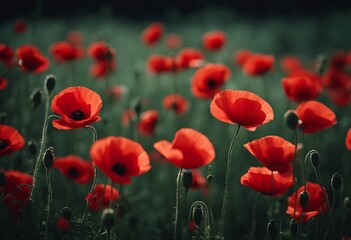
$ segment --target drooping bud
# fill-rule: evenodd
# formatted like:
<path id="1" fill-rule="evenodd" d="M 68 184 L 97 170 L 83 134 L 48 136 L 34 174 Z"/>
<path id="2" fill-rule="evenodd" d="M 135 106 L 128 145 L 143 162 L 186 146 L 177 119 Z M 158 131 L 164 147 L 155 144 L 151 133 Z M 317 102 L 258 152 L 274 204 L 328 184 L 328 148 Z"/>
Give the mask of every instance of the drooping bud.
<path id="1" fill-rule="evenodd" d="M 32 155 L 30 156 L 35 156 L 37 152 L 37 143 L 36 145 L 35 141 L 30 140 L 28 143 L 28 147 L 29 153 Z"/>
<path id="2" fill-rule="evenodd" d="M 0 187 L 5 187 L 6 182 L 6 178 L 5 174 L 3 170 L 0 170 Z"/>
<path id="3" fill-rule="evenodd" d="M 43 160 L 43 163 L 46 169 L 48 169 L 52 167 L 54 159 L 54 148 L 52 147 L 48 147 L 45 152 Z"/>
<path id="4" fill-rule="evenodd" d="M 299 198 L 299 203 L 302 208 L 305 208 L 307 206 L 309 199 L 309 193 L 305 191 L 304 191 L 300 193 Z"/>
<path id="5" fill-rule="evenodd" d="M 31 105 L 32 109 L 34 109 L 41 103 L 42 97 L 42 92 L 40 88 L 35 88 L 32 93 L 30 97 Z"/>
<path id="6" fill-rule="evenodd" d="M 347 209 L 351 208 L 351 202 L 350 197 L 345 197 L 344 200 L 344 205 L 346 209 Z"/>
<path id="7" fill-rule="evenodd" d="M 7 116 L 6 112 L 1 112 L 0 115 L 0 124 L 5 124 Z"/>
<path id="8" fill-rule="evenodd" d="M 70 219 L 72 215 L 72 209 L 69 207 L 63 207 L 62 211 L 62 215 L 66 220 L 70 220 Z"/>
<path id="9" fill-rule="evenodd" d="M 183 170 L 183 175 L 182 177 L 183 185 L 186 190 L 186 191 L 191 187 L 193 179 L 193 175 L 191 170 Z"/>
<path id="10" fill-rule="evenodd" d="M 338 172 L 334 174 L 331 179 L 331 186 L 333 190 L 334 192 L 335 190 L 335 192 L 340 190 L 342 183 L 342 178 L 341 176 Z"/>
<path id="11" fill-rule="evenodd" d="M 49 95 L 54 88 L 56 83 L 56 77 L 54 75 L 50 74 L 51 75 L 46 76 L 46 78 L 44 82 L 44 91 Z"/>
<path id="12" fill-rule="evenodd" d="M 319 54 L 316 59 L 315 71 L 321 76 L 325 71 L 327 67 L 328 59 L 327 61 L 327 56 L 324 54 Z"/>
<path id="13" fill-rule="evenodd" d="M 141 100 L 138 98 L 132 101 L 132 108 L 134 111 L 137 117 L 139 118 L 140 115 L 142 111 L 142 107 Z"/>
<path id="14" fill-rule="evenodd" d="M 102 225 L 108 230 L 109 230 L 114 226 L 115 222 L 115 212 L 112 208 L 108 208 L 103 211 L 101 221 L 102 221 Z"/>
<path id="15" fill-rule="evenodd" d="M 295 239 L 298 231 L 298 223 L 295 219 L 291 219 L 290 223 L 290 227 L 289 227 L 292 238 Z"/>
<path id="16" fill-rule="evenodd" d="M 317 151 L 313 151 L 312 153 L 311 151 L 310 157 L 309 155 L 310 161 L 312 165 L 315 170 L 318 170 L 320 165 L 320 155 Z"/>
<path id="17" fill-rule="evenodd" d="M 284 115 L 284 120 L 286 125 L 291 129 L 296 129 L 296 128 L 298 125 L 299 119 L 297 115 L 294 111 L 288 110 L 290 111 L 287 111 Z"/>
<path id="18" fill-rule="evenodd" d="M 193 218 L 197 226 L 200 226 L 203 216 L 203 211 L 201 205 L 197 205 L 194 210 L 193 214 Z"/>
<path id="19" fill-rule="evenodd" d="M 213 180 L 214 176 L 213 178 L 213 174 L 209 174 L 208 176 L 207 174 L 207 180 L 208 184 L 211 184 Z"/>
<path id="20" fill-rule="evenodd" d="M 278 223 L 275 219 L 274 219 L 270 220 L 270 221 L 267 226 L 267 234 L 269 237 L 269 238 L 273 240 L 278 239 L 279 228 Z"/>

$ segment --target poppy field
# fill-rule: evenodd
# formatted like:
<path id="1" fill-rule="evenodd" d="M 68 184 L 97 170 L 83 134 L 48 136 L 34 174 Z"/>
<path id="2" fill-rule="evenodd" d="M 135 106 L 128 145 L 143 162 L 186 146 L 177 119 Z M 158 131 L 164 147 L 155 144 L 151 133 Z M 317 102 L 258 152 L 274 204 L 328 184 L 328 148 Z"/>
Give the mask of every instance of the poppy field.
<path id="1" fill-rule="evenodd" d="M 112 16 L 105 12 L 91 16 L 39 19 L 12 19 L 3 21 L 0 30 L 0 239 L 251 239 L 293 240 L 308 239 L 350 240 L 351 236 L 351 33 L 346 30 L 351 19 L 347 11 L 327 15 L 323 21 L 313 18 L 272 18 L 252 20 L 220 9 L 217 18 L 210 17 L 214 10 L 207 10 L 182 18 L 153 19 L 136 21 Z"/>

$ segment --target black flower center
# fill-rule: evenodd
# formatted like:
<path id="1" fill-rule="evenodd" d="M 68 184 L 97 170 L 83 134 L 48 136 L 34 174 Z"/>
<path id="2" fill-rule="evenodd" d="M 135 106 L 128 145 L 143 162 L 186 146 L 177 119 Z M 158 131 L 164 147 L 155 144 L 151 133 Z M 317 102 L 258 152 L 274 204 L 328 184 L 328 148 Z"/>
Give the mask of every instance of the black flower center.
<path id="1" fill-rule="evenodd" d="M 209 88 L 213 88 L 217 86 L 215 85 L 217 85 L 215 80 L 213 79 L 209 79 L 206 83 Z"/>
<path id="2" fill-rule="evenodd" d="M 0 150 L 2 150 L 6 148 L 7 146 L 8 148 L 9 143 L 8 145 L 8 141 L 0 139 Z"/>
<path id="3" fill-rule="evenodd" d="M 84 112 L 80 110 L 75 110 L 75 111 L 71 113 L 71 119 L 76 120 L 80 120 L 84 119 Z"/>
<path id="4" fill-rule="evenodd" d="M 125 165 L 124 165 L 120 163 L 117 163 L 113 165 L 112 170 L 114 172 L 118 175 L 124 175 L 126 171 L 126 169 Z"/>
<path id="5" fill-rule="evenodd" d="M 78 170 L 75 168 L 70 168 L 68 171 L 68 175 L 73 178 L 77 177 L 78 175 Z"/>

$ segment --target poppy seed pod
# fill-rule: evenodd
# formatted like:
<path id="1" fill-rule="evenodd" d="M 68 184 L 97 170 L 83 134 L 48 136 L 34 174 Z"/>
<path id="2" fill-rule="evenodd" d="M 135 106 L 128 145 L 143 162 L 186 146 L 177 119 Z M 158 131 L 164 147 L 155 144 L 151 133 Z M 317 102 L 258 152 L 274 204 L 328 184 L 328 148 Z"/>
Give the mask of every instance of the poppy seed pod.
<path id="1" fill-rule="evenodd" d="M 0 115 L 0 124 L 5 124 L 7 116 L 6 112 L 1 112 Z"/>
<path id="2" fill-rule="evenodd" d="M 46 169 L 48 169 L 52 167 L 54 159 L 54 148 L 52 147 L 48 147 L 45 152 L 43 160 L 43 163 Z"/>
<path id="3" fill-rule="evenodd" d="M 299 125 L 298 124 L 299 119 L 297 115 L 294 111 L 287 111 L 284 115 L 284 120 L 286 125 L 291 129 L 297 129 L 295 128 Z"/>
<path id="4" fill-rule="evenodd" d="M 32 93 L 30 97 L 31 105 L 32 109 L 34 109 L 41 103 L 42 97 L 42 92 L 40 88 L 35 88 Z"/>
<path id="5" fill-rule="evenodd" d="M 351 208 L 351 204 L 350 197 L 345 197 L 344 200 L 344 205 L 346 209 L 347 209 Z"/>
<path id="6" fill-rule="evenodd" d="M 197 226 L 201 226 L 200 225 L 202 221 L 203 215 L 203 211 L 201 205 L 197 205 L 194 210 L 193 214 L 193 218 Z"/>
<path id="7" fill-rule="evenodd" d="M 309 158 L 310 156 L 310 161 L 315 170 L 318 170 L 320 165 L 320 155 L 317 151 L 313 151 L 310 155 Z"/>
<path id="8" fill-rule="evenodd" d="M 309 199 L 309 193 L 305 191 L 304 191 L 300 193 L 299 198 L 299 203 L 302 208 L 305 208 L 307 206 Z"/>
<path id="9" fill-rule="evenodd" d="M 30 156 L 35 156 L 37 152 L 37 143 L 36 145 L 35 141 L 30 140 L 28 143 L 28 147 L 29 153 L 32 155 Z"/>
<path id="10" fill-rule="evenodd" d="M 267 226 L 267 235 L 268 235 L 270 239 L 274 240 L 277 239 L 277 236 L 279 232 L 279 228 L 278 223 L 275 219 L 274 219 L 270 220 L 270 221 Z"/>
<path id="11" fill-rule="evenodd" d="M 44 82 L 44 88 L 47 94 L 49 95 L 54 88 L 55 86 L 56 81 L 56 77 L 53 75 L 51 74 L 47 76 Z"/>
<path id="12" fill-rule="evenodd" d="M 72 215 L 72 209 L 69 207 L 63 207 L 62 211 L 62 215 L 66 220 L 70 220 L 70 219 Z"/>
<path id="13" fill-rule="evenodd" d="M 289 227 L 292 238 L 295 239 L 296 236 L 298 231 L 298 222 L 296 220 L 292 219 L 291 219 L 290 223 L 290 227 Z"/>
<path id="14" fill-rule="evenodd" d="M 5 187 L 6 179 L 6 177 L 4 171 L 0 170 L 0 187 Z"/>
<path id="15" fill-rule="evenodd" d="M 342 183 L 342 178 L 341 176 L 338 172 L 334 174 L 331 179 L 331 186 L 333 190 L 334 192 L 335 190 L 335 192 L 340 190 Z"/>
<path id="16" fill-rule="evenodd" d="M 193 175 L 191 170 L 185 170 L 184 169 L 182 178 L 184 189 L 185 187 L 186 191 L 191 187 L 193 179 Z"/>
<path id="17" fill-rule="evenodd" d="M 114 226 L 115 222 L 115 212 L 112 208 L 108 208 L 103 211 L 101 221 L 102 221 L 102 225 L 108 230 L 109 230 Z"/>

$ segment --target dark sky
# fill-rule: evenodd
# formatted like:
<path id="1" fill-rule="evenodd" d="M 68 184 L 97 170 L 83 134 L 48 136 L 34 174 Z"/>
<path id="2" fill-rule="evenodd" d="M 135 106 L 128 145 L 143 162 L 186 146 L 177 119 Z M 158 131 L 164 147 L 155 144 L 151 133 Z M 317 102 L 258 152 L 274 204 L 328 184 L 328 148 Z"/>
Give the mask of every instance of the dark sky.
<path id="1" fill-rule="evenodd" d="M 346 8 L 351 9 L 351 0 L 256 0 L 122 0 L 35 0 L 5 0 L 1 2 L 2 7 L 0 18 L 30 17 L 35 15 L 35 10 L 40 9 L 40 16 L 51 17 L 49 16 L 58 17 L 69 15 L 73 15 L 98 11 L 100 8 L 108 6 L 114 14 L 132 18 L 147 18 L 156 16 L 160 18 L 164 15 L 171 9 L 181 15 L 194 12 L 213 5 L 232 9 L 243 14 L 269 15 L 303 13 L 312 14 L 322 14 L 329 11 Z"/>

